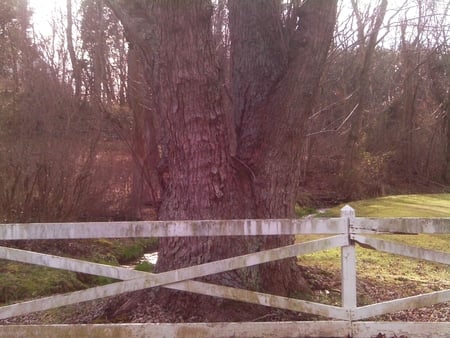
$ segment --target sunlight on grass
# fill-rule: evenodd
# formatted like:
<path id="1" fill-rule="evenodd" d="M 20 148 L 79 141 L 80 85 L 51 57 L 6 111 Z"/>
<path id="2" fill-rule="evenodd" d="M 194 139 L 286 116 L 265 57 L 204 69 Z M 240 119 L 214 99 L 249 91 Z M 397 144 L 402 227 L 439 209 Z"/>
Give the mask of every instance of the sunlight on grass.
<path id="1" fill-rule="evenodd" d="M 356 210 L 356 215 L 360 217 L 446 217 L 450 217 L 450 194 L 430 194 L 428 195 L 398 195 L 366 200 L 352 202 L 348 203 Z M 344 206 L 340 205 L 327 211 L 324 215 L 327 217 L 340 217 L 340 209 Z"/>
<path id="2" fill-rule="evenodd" d="M 357 246 L 357 265 L 358 277 L 390 283 L 400 284 L 406 281 L 416 281 L 424 284 L 424 288 L 432 290 L 450 286 L 450 269 L 448 265 L 432 263 L 380 252 Z M 357 216 L 362 217 L 450 217 L 450 194 L 436 194 L 434 195 L 400 195 L 348 203 L 355 209 Z M 418 234 L 420 235 L 379 235 L 373 236 L 381 239 L 443 252 L 450 252 L 450 234 L 440 235 Z M 318 267 L 327 271 L 340 271 L 340 249 L 333 249 L 311 254 L 299 256 L 299 265 Z M 342 205 L 327 211 L 322 217 L 339 217 Z M 327 236 L 298 236 L 296 241 L 301 242 L 322 238 Z"/>
<path id="3" fill-rule="evenodd" d="M 401 282 L 407 280 L 431 283 L 437 283 L 450 287 L 450 270 L 446 265 L 422 261 L 376 251 L 357 246 L 357 269 L 359 277 L 368 278 L 381 281 Z M 316 253 L 299 256 L 299 265 L 319 267 L 324 270 L 329 271 L 335 271 L 340 270 L 340 249 L 332 249 Z"/>

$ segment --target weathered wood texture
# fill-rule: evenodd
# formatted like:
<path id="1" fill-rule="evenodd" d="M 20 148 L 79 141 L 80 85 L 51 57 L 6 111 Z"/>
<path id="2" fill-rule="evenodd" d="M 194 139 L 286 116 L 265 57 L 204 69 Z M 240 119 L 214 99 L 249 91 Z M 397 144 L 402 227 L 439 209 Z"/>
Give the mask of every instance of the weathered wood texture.
<path id="1" fill-rule="evenodd" d="M 441 234 L 450 233 L 450 219 L 372 219 L 355 217 L 354 210 L 347 206 L 342 209 L 341 218 L 323 219 L 319 218 L 264 220 L 144 222 L 24 224 L 0 224 L 0 236 L 1 240 L 69 238 L 197 236 L 245 236 L 295 234 L 339 234 L 331 237 L 248 254 L 157 274 L 148 273 L 84 261 L 4 247 L 0 247 L 0 258 L 113 278 L 123 281 L 108 285 L 0 307 L 0 319 L 82 302 L 156 286 L 246 302 L 318 315 L 344 321 L 320 322 L 254 323 L 178 324 L 65 325 L 39 326 L 39 331 L 33 326 L 0 326 L 0 337 L 39 336 L 54 337 L 61 336 L 70 337 L 87 335 L 125 337 L 157 336 L 162 337 L 229 337 L 233 336 L 246 337 L 297 337 L 301 336 L 318 337 L 337 336 L 368 337 L 380 332 L 390 335 L 405 335 L 409 337 L 449 337 L 450 323 L 409 323 L 355 322 L 359 320 L 411 308 L 423 307 L 450 301 L 450 289 L 360 307 L 356 307 L 356 260 L 355 243 L 381 251 L 450 265 L 450 254 L 428 250 L 364 236 L 365 233 L 428 233 Z M 337 247 L 342 247 L 342 307 L 333 306 L 196 281 L 191 279 Z"/>
<path id="2" fill-rule="evenodd" d="M 357 242 L 365 246 L 376 250 L 393 254 L 400 255 L 417 259 L 430 261 L 433 262 L 445 264 L 449 264 L 450 260 L 450 254 L 443 252 L 439 252 L 411 246 L 405 245 L 384 240 L 356 235 L 352 235 L 351 238 Z"/>
<path id="3" fill-rule="evenodd" d="M 6 306 L 0 307 L 0 319 L 53 308 L 111 296 L 152 287 L 161 286 L 175 283 L 222 272 L 260 264 L 272 261 L 337 247 L 347 244 L 348 240 L 346 236 L 340 235 L 332 237 L 289 246 L 236 257 L 156 274 L 146 274 L 137 278 L 67 294 L 53 296 Z M 124 270 L 113 266 L 109 269 L 106 265 L 97 264 L 48 255 L 29 253 L 13 249 L 1 248 L 0 252 L 1 256 L 9 259 L 13 258 L 36 264 L 80 271 L 101 275 L 105 274 L 117 279 Z M 315 312 L 325 315 L 329 313 L 323 310 L 326 306 L 320 306 Z M 120 276 L 124 279 L 129 279 L 125 276 Z"/>
<path id="4" fill-rule="evenodd" d="M 354 338 L 361 338 L 374 337 L 378 333 L 384 333 L 387 337 L 404 335 L 410 338 L 447 338 L 450 331 L 450 324 L 439 322 L 426 323 L 418 322 L 355 322 L 351 323 L 346 321 L 315 321 L 313 322 L 265 322 L 243 323 L 196 323 L 174 324 L 162 323 L 154 324 L 111 324 L 77 325 L 12 325 L 0 327 L 0 337 L 55 338 L 65 337 L 69 338 L 88 337 L 96 337 L 135 338 L 148 337 L 171 338 L 205 338 L 209 337 L 222 338 L 236 337 L 245 338 L 262 337 L 266 338 L 277 337 L 294 338 L 303 337 L 343 337 L 350 336 Z"/>
<path id="5" fill-rule="evenodd" d="M 353 320 L 359 320 L 376 316 L 408 309 L 411 309 L 429 306 L 450 301 L 450 290 L 444 290 L 398 299 L 370 305 L 359 307 L 355 310 L 352 316 Z"/>
<path id="6" fill-rule="evenodd" d="M 405 336 L 409 338 L 448 338 L 450 331 L 450 322 L 430 322 L 426 323 L 422 322 L 354 322 L 352 325 L 352 338 L 374 337 L 378 333 L 382 333 L 388 337 L 400 337 Z"/>
<path id="7" fill-rule="evenodd" d="M 450 234 L 450 218 L 371 218 L 357 217 L 352 221 L 351 230 L 352 233 L 376 233 L 409 234 L 415 234 L 419 233 L 428 234 Z"/>
<path id="8" fill-rule="evenodd" d="M 353 234 L 394 233 L 414 234 L 418 233 L 435 234 L 450 234 L 450 218 L 385 218 L 381 219 L 365 218 L 354 218 L 348 230 L 347 220 L 340 218 L 317 218 L 307 217 L 299 219 L 223 220 L 179 221 L 147 221 L 125 222 L 98 222 L 76 223 L 39 223 L 17 224 L 0 224 L 0 239 L 5 240 L 60 239 L 102 238 L 157 237 L 218 236 L 245 236 L 270 235 L 319 234 L 341 234 L 349 232 Z"/>
<path id="9" fill-rule="evenodd" d="M 347 222 L 339 218 L 309 218 L 299 219 L 278 219 L 256 220 L 212 220 L 190 221 L 150 221 L 128 222 L 99 222 L 77 223 L 40 223 L 18 224 L 0 224 L 0 236 L 1 240 L 62 239 L 103 238 L 174 237 L 199 236 L 241 236 L 274 235 L 315 234 L 334 234 L 345 233 L 347 228 Z"/>
<path id="10" fill-rule="evenodd" d="M 178 337 L 183 338 L 200 338 L 213 337 L 217 338 L 234 337 L 297 337 L 304 335 L 311 337 L 337 336 L 344 337 L 349 331 L 349 324 L 346 322 L 337 322 L 331 327 L 328 322 L 281 322 L 267 323 L 263 322 L 261 323 L 202 323 L 180 324 L 133 324 L 99 325 L 73 325 L 31 326 L 5 326 L 3 332 L 0 330 L 0 337 L 15 337 L 19 336 L 32 338 L 50 337 L 65 337 L 69 338 L 82 337 L 109 337 L 128 338 L 147 337 L 170 338 Z"/>
<path id="11" fill-rule="evenodd" d="M 342 306 L 347 309 L 354 309 L 357 305 L 356 284 L 356 249 L 354 244 L 349 241 L 348 244 L 341 247 L 341 280 L 342 282 L 341 291 Z M 347 232 L 349 232 L 350 227 L 355 217 L 355 210 L 347 205 L 341 209 L 341 218 L 347 221 Z"/>

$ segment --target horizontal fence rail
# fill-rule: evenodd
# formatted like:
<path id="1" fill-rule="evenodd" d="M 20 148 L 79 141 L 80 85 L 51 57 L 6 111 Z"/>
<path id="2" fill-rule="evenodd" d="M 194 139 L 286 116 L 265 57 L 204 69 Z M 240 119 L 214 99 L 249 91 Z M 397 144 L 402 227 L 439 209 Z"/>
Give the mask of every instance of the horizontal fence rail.
<path id="1" fill-rule="evenodd" d="M 4 337 L 51 338 L 110 337 L 119 337 L 136 338 L 149 337 L 168 338 L 177 337 L 190 338 L 207 337 L 222 338 L 237 337 L 241 338 L 252 337 L 273 337 L 296 338 L 301 336 L 308 337 L 347 337 L 349 332 L 353 332 L 353 337 L 375 337 L 374 332 L 383 332 L 387 337 L 400 336 L 408 334 L 408 338 L 448 338 L 448 325 L 444 323 L 434 323 L 433 335 L 423 335 L 429 325 L 428 323 L 406 323 L 410 330 L 399 327 L 397 323 L 381 322 L 355 322 L 351 323 L 346 321 L 314 321 L 312 322 L 264 322 L 242 323 L 202 323 L 180 324 L 161 323 L 129 324 L 103 324 L 69 325 L 65 324 L 53 325 L 12 325 L 2 327 Z"/>
<path id="2" fill-rule="evenodd" d="M 307 217 L 300 219 L 234 220 L 173 221 L 104 222 L 68 223 L 39 223 L 17 224 L 0 224 L 0 239 L 5 240 L 61 239 L 125 238 L 154 237 L 180 237 L 203 236 L 246 236 L 269 235 L 320 234 L 342 234 L 346 233 L 359 234 L 389 233 L 404 234 L 446 234 L 450 233 L 450 218 L 396 218 L 391 219 L 355 218 L 349 229 L 347 219 L 339 218 L 322 218 Z"/>
<path id="3" fill-rule="evenodd" d="M 347 232 L 347 222 L 341 218 L 318 218 L 308 217 L 300 219 L 237 220 L 213 220 L 191 221 L 150 221 L 128 222 L 98 222 L 76 223 L 40 223 L 18 224 L 4 224 L 0 226 L 0 238 L 4 240 L 56 239 L 128 238 L 151 237 L 181 237 L 204 236 L 246 236 L 269 235 L 322 234 L 338 234 Z"/>
<path id="4" fill-rule="evenodd" d="M 233 336 L 246 337 L 257 336 L 274 337 L 278 336 L 293 337 L 303 336 L 318 337 L 337 336 L 368 337 L 381 332 L 412 337 L 450 337 L 450 322 L 432 323 L 408 323 L 362 322 L 361 320 L 414 307 L 422 307 L 450 301 L 450 289 L 358 307 L 356 301 L 356 257 L 355 242 L 364 247 L 393 254 L 450 265 L 450 254 L 410 246 L 366 236 L 368 234 L 450 234 L 450 218 L 389 218 L 381 219 L 356 217 L 353 209 L 347 206 L 342 209 L 340 218 L 321 218 L 307 217 L 300 219 L 237 220 L 170 221 L 57 223 L 0 224 L 0 240 L 115 238 L 144 237 L 229 236 L 266 236 L 308 234 L 335 235 L 321 239 L 253 253 L 157 274 L 143 272 L 112 266 L 5 247 L 0 247 L 0 258 L 14 261 L 113 278 L 122 281 L 104 286 L 17 303 L 0 307 L 0 320 L 6 318 L 158 286 L 166 288 L 223 298 L 328 317 L 334 321 L 320 322 L 181 324 L 147 324 L 79 325 L 67 326 L 61 325 L 39 326 L 41 333 L 46 332 L 45 336 L 83 336 L 83 330 L 106 332 L 119 337 L 153 336 L 153 330 L 159 330 L 157 337 L 229 337 Z M 342 282 L 342 306 L 334 306 L 201 282 L 192 279 L 333 248 L 341 248 Z M 0 326 L 0 337 L 33 336 L 33 326 Z"/>
<path id="5" fill-rule="evenodd" d="M 352 219 L 350 230 L 351 233 L 370 233 L 405 234 L 416 234 L 420 233 L 425 234 L 450 234 L 450 218 L 415 218 L 411 217 L 405 218 L 370 218 L 359 217 Z"/>

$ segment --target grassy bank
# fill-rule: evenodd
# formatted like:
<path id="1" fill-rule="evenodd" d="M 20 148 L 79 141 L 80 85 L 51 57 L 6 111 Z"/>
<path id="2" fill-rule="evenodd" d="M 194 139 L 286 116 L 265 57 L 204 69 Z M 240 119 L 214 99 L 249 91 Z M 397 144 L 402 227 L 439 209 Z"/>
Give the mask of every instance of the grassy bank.
<path id="1" fill-rule="evenodd" d="M 20 300 L 36 298 L 83 289 L 94 286 L 107 284 L 115 281 L 109 278 L 84 274 L 20 263 L 14 261 L 0 260 L 0 305 L 14 303 Z M 154 250 L 157 245 L 157 239 L 130 239 L 125 240 L 99 239 L 100 240 L 58 241 L 37 241 L 27 248 L 28 243 L 18 243 L 18 248 L 91 261 L 103 264 L 118 265 L 138 261 L 147 250 Z"/>
<path id="2" fill-rule="evenodd" d="M 448 265 L 437 264 L 384 253 L 357 246 L 357 271 L 359 283 L 359 304 L 366 304 L 402 296 L 406 296 L 443 289 L 450 288 L 450 269 Z M 355 210 L 358 217 L 450 217 L 450 194 L 436 194 L 434 195 L 408 195 L 392 196 L 349 203 Z M 339 285 L 330 281 L 331 274 L 335 280 L 339 278 L 340 266 L 340 249 L 332 249 L 299 257 L 299 264 L 310 269 L 317 269 L 329 277 L 324 279 L 324 287 L 336 290 L 333 298 L 333 293 L 328 293 L 329 297 L 321 297 L 323 301 L 336 304 L 340 302 Z M 450 252 L 450 235 L 436 235 L 421 234 L 417 235 L 378 235 L 374 237 L 410 245 L 445 252 Z M 342 205 L 329 210 L 320 217 L 339 217 Z M 297 236 L 299 242 L 316 239 L 320 236 Z M 381 288 L 387 291 L 373 291 Z M 320 282 L 317 286 L 320 292 Z"/>

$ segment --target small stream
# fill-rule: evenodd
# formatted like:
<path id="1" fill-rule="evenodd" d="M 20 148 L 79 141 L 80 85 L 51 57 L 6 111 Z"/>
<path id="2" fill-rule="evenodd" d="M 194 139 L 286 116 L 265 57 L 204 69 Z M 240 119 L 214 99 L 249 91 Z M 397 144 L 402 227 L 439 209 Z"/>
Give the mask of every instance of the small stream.
<path id="1" fill-rule="evenodd" d="M 141 259 L 138 261 L 141 262 L 146 261 L 154 265 L 156 265 L 158 258 L 158 252 L 154 252 L 150 253 L 145 253 Z"/>
<path id="2" fill-rule="evenodd" d="M 146 253 L 137 261 L 136 262 L 125 265 L 122 265 L 122 267 L 131 269 L 135 269 L 135 267 L 139 264 L 143 262 L 147 262 L 153 265 L 156 265 L 158 258 L 158 252 L 152 252 L 150 253 Z"/>

